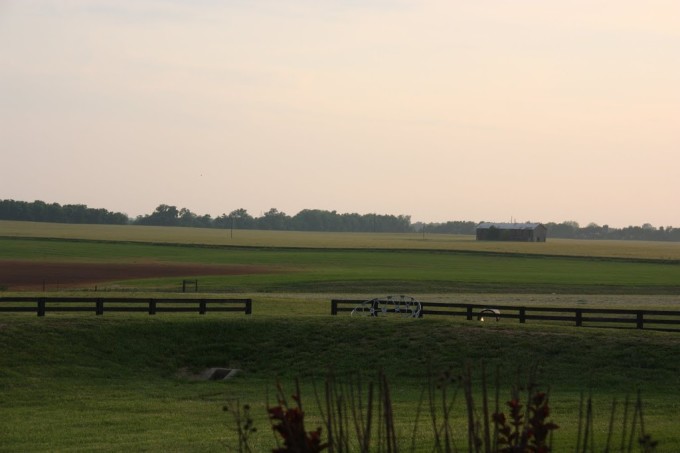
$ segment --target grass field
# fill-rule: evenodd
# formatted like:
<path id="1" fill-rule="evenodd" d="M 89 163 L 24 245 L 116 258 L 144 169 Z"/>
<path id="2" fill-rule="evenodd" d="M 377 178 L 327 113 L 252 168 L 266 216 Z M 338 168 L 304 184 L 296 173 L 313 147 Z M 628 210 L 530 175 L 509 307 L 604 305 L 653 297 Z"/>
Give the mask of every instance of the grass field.
<path id="1" fill-rule="evenodd" d="M 0 318 L 0 451 L 223 451 L 235 442 L 233 423 L 221 407 L 232 398 L 253 405 L 259 431 L 253 440 L 258 452 L 273 447 L 273 438 L 265 416 L 266 398 L 277 378 L 292 389 L 292 379 L 301 375 L 311 422 L 319 421 L 311 387 L 332 367 L 339 376 L 359 372 L 369 377 L 382 368 L 391 381 L 399 434 L 409 439 L 422 387 L 429 370 L 461 372 L 467 362 L 478 369 L 483 359 L 491 370 L 500 365 L 505 395 L 517 371 L 538 363 L 540 383 L 551 388 L 553 415 L 560 428 L 556 433 L 557 451 L 571 451 L 576 437 L 580 392 L 592 390 L 596 405 L 595 437 L 603 443 L 612 399 L 620 400 L 642 388 L 647 430 L 661 442 L 659 451 L 680 451 L 680 435 L 675 427 L 680 413 L 680 334 L 629 329 L 577 328 L 534 322 L 522 325 L 508 321 L 485 323 L 455 319 L 360 319 L 329 315 L 332 297 L 372 297 L 401 292 L 427 300 L 457 302 L 674 309 L 680 304 L 680 267 L 675 244 L 601 244 L 563 241 L 562 252 L 531 249 L 545 244 L 514 244 L 503 250 L 490 250 L 468 238 L 442 237 L 422 248 L 418 236 L 340 235 L 234 231 L 242 242 L 231 248 L 227 231 L 26 224 L 0 222 L 0 260 L 106 263 L 162 262 L 171 263 L 242 264 L 271 268 L 269 273 L 244 276 L 200 276 L 200 287 L 253 298 L 253 315 L 149 315 L 110 314 L 100 317 L 84 314 L 49 314 L 45 319 L 26 314 L 3 314 Z M 178 288 L 178 278 L 108 282 L 99 289 L 124 288 L 141 297 L 160 297 L 159 289 Z M 241 368 L 244 373 L 227 382 L 198 382 L 186 377 L 211 365 Z M 422 433 L 419 451 L 430 451 Z M 88 288 L 70 288 L 68 294 L 80 294 Z M 459 449 L 464 450 L 465 436 L 461 431 Z"/>
<path id="2" fill-rule="evenodd" d="M 479 367 L 483 358 L 491 369 L 498 364 L 504 370 L 503 385 L 506 395 L 518 367 L 540 363 L 540 383 L 551 387 L 553 416 L 561 427 L 555 441 L 565 449 L 576 440 L 579 391 L 594 391 L 600 432 L 597 441 L 604 442 L 602 431 L 607 424 L 609 403 L 643 388 L 647 429 L 671 452 L 680 446 L 680 437 L 674 428 L 680 409 L 675 398 L 680 381 L 680 364 L 671 358 L 680 354 L 680 337 L 676 334 L 598 329 L 580 329 L 499 323 L 484 324 L 439 319 L 397 320 L 331 318 L 325 313 L 328 305 L 302 298 L 270 296 L 263 299 L 269 309 L 246 319 L 243 315 L 197 317 L 181 315 L 147 316 L 114 315 L 98 318 L 74 315 L 51 315 L 42 320 L 20 314 L 3 318 L 0 336 L 3 352 L 0 361 L 0 387 L 4 429 L 0 441 L 4 451 L 122 451 L 220 451 L 230 438 L 230 420 L 220 407 L 233 398 L 252 405 L 260 432 L 255 440 L 259 452 L 274 444 L 265 415 L 266 395 L 278 377 L 292 391 L 293 377 L 302 376 L 310 414 L 317 413 L 310 385 L 332 368 L 341 373 L 362 372 L 368 376 L 380 366 L 391 379 L 401 435 L 408 438 L 419 398 L 428 370 L 460 372 L 467 361 Z M 228 382 L 195 382 L 178 375 L 179 370 L 197 371 L 210 366 L 225 366 L 243 369 L 245 373 Z"/>
<path id="3" fill-rule="evenodd" d="M 530 255 L 491 255 L 463 252 L 412 250 L 369 250 L 262 248 L 216 248 L 191 245 L 177 246 L 122 243 L 79 242 L 54 240 L 0 239 L 0 259 L 44 262 L 127 263 L 193 263 L 248 266 L 266 268 L 267 272 L 248 275 L 199 276 L 200 286 L 206 291 L 251 292 L 406 293 L 413 294 L 445 292 L 560 293 L 680 294 L 680 264 L 673 262 L 608 259 L 595 259 L 584 257 L 550 257 Z M 182 279 L 174 277 L 126 281 L 98 282 L 98 289 L 126 288 L 170 290 L 179 287 Z M 35 281 L 50 280 L 50 275 L 39 275 L 36 270 Z M 53 281 L 51 289 L 64 289 Z M 88 285 L 82 289 L 92 289 L 95 285 Z"/>

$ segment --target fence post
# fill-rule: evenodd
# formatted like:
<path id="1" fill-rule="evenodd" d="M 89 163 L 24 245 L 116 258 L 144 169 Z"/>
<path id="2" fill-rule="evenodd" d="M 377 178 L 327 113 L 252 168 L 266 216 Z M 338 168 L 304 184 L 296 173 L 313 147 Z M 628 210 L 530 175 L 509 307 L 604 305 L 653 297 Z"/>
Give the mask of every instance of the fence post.
<path id="1" fill-rule="evenodd" d="M 525 323 L 526 321 L 526 308 L 522 307 L 519 310 L 519 322 L 521 323 Z"/>
<path id="2" fill-rule="evenodd" d="M 206 311 L 206 300 L 202 299 L 199 302 L 199 314 L 204 315 L 205 315 Z"/>
<path id="3" fill-rule="evenodd" d="M 43 298 L 39 298 L 37 301 L 37 316 L 41 317 L 45 316 L 45 299 Z"/>
<path id="4" fill-rule="evenodd" d="M 643 311 L 638 311 L 637 313 L 637 317 L 636 321 L 637 329 L 643 329 L 643 322 L 644 324 L 643 317 Z"/>
<path id="5" fill-rule="evenodd" d="M 470 305 L 469 304 L 466 308 L 466 319 L 468 320 L 472 320 L 473 318 L 473 307 Z"/>
<path id="6" fill-rule="evenodd" d="M 246 299 L 245 304 L 245 314 L 247 315 L 251 315 L 252 313 L 252 299 Z"/>
<path id="7" fill-rule="evenodd" d="M 182 292 L 185 293 L 187 292 L 187 285 L 193 285 L 194 287 L 194 291 L 192 292 L 198 292 L 198 281 L 197 279 L 191 280 L 186 280 L 186 279 L 182 281 Z"/>
<path id="8" fill-rule="evenodd" d="M 156 301 L 153 299 L 149 299 L 149 311 L 148 309 L 149 315 L 155 315 L 156 313 Z"/>
<path id="9" fill-rule="evenodd" d="M 582 310 L 580 309 L 576 309 L 575 313 L 576 315 L 576 325 L 577 327 L 581 327 L 582 325 Z"/>
<path id="10" fill-rule="evenodd" d="M 333 299 L 331 302 L 331 315 L 337 315 L 338 309 L 338 304 L 337 300 Z"/>
<path id="11" fill-rule="evenodd" d="M 98 298 L 96 302 L 96 315 L 103 315 L 104 309 L 104 304 L 102 299 L 100 298 Z"/>

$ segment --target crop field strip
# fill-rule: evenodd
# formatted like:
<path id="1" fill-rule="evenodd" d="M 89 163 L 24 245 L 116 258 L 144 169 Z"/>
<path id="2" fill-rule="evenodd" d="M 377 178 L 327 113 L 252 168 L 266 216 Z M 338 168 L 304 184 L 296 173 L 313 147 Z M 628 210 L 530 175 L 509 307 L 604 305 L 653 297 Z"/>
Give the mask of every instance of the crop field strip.
<path id="1" fill-rule="evenodd" d="M 440 234 L 422 235 L 415 233 L 333 233 L 282 231 L 236 230 L 232 238 L 228 230 L 195 228 L 105 225 L 76 225 L 30 222 L 0 221 L 0 238 L 28 238 L 77 239 L 82 240 L 211 246 L 222 246 L 315 248 L 322 249 L 391 249 L 414 250 L 440 250 L 561 256 L 580 256 L 662 260 L 669 261 L 680 260 L 680 243 L 660 242 L 547 239 L 547 243 L 521 243 L 476 241 L 474 236 Z"/>

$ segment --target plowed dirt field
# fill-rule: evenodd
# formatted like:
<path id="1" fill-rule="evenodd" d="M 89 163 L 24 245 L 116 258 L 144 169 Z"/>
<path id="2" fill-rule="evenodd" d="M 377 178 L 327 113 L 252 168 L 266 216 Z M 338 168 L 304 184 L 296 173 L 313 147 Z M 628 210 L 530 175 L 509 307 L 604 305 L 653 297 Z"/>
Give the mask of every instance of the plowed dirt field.
<path id="1" fill-rule="evenodd" d="M 150 263 L 91 263 L 57 262 L 7 261 L 0 261 L 0 286 L 7 290 L 39 290 L 46 286 L 52 286 L 56 285 L 60 288 L 73 288 L 90 286 L 102 283 L 133 279 L 173 277 L 181 277 L 185 278 L 212 275 L 242 275 L 274 272 L 269 268 L 254 266 L 190 264 Z"/>

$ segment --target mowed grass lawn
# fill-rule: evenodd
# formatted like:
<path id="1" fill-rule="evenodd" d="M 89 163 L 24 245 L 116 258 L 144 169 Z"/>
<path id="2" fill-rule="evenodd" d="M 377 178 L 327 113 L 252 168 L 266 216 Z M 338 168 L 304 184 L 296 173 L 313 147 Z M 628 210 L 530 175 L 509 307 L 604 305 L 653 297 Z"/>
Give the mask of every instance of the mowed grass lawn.
<path id="1" fill-rule="evenodd" d="M 226 231 L 126 227 L 50 226 L 0 222 L 0 260 L 105 263 L 163 262 L 168 263 L 244 264 L 267 267 L 268 273 L 240 276 L 198 276 L 201 290 L 253 297 L 254 315 L 106 314 L 49 313 L 44 319 L 28 314 L 1 314 L 0 327 L 0 451 L 220 451 L 236 446 L 232 420 L 221 407 L 233 398 L 251 405 L 259 431 L 254 437 L 255 451 L 269 451 L 275 444 L 266 418 L 267 392 L 271 403 L 277 378 L 292 392 L 293 379 L 300 375 L 312 430 L 319 421 L 312 384 L 322 385 L 323 376 L 332 368 L 339 377 L 361 372 L 369 378 L 382 368 L 391 382 L 399 432 L 408 446 L 422 387 L 429 376 L 450 368 L 457 375 L 468 362 L 478 371 L 483 360 L 490 371 L 500 366 L 505 398 L 518 371 L 539 365 L 539 383 L 551 391 L 554 420 L 561 426 L 554 437 L 559 451 L 572 451 L 577 434 L 580 394 L 591 392 L 596 400 L 594 430 L 598 446 L 605 441 L 611 402 L 642 391 L 647 431 L 661 442 L 659 451 L 680 451 L 680 435 L 676 427 L 680 414 L 680 340 L 678 333 L 629 329 L 579 328 L 534 322 L 521 325 L 506 319 L 494 324 L 443 318 L 404 319 L 362 319 L 330 315 L 329 299 L 336 296 L 404 294 L 444 300 L 473 302 L 478 293 L 494 292 L 497 299 L 542 304 L 540 294 L 572 303 L 616 306 L 626 293 L 625 309 L 640 303 L 662 309 L 673 309 L 680 291 L 680 268 L 676 244 L 602 244 L 562 243 L 548 244 L 484 245 L 465 238 L 402 236 L 313 234 L 234 231 L 243 243 L 230 243 Z M 145 297 L 176 295 L 155 290 L 178 290 L 180 279 L 176 278 L 99 283 L 99 289 L 126 289 L 124 294 Z M 224 382 L 193 381 L 186 376 L 210 366 L 234 367 L 244 370 L 236 379 Z M 417 429 L 420 451 L 431 451 L 426 423 Z M 465 430 L 461 423 L 459 451 L 466 449 Z M 88 294 L 89 287 L 72 288 L 70 294 Z M 465 419 L 459 394 L 456 419 Z M 623 416 L 620 404 L 617 421 Z"/>

